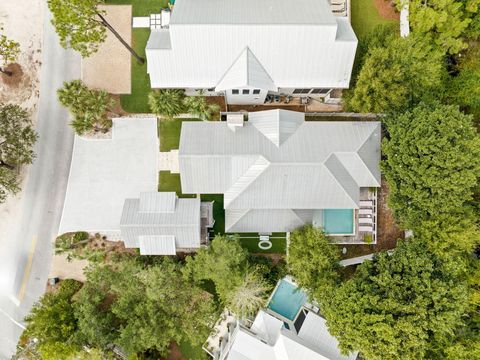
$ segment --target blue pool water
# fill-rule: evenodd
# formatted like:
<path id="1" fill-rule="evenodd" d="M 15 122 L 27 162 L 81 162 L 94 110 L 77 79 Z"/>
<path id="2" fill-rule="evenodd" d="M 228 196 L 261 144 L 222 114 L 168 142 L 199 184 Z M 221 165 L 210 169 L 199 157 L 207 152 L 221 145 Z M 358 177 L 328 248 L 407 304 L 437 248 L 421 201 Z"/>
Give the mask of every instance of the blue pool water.
<path id="1" fill-rule="evenodd" d="M 288 319 L 293 321 L 298 313 L 303 304 L 307 301 L 307 295 L 299 288 L 295 285 L 285 280 L 280 280 L 279 284 L 274 293 L 268 305 L 269 309 Z"/>
<path id="2" fill-rule="evenodd" d="M 354 234 L 354 209 L 323 209 L 323 226 L 325 233 L 330 234 Z"/>

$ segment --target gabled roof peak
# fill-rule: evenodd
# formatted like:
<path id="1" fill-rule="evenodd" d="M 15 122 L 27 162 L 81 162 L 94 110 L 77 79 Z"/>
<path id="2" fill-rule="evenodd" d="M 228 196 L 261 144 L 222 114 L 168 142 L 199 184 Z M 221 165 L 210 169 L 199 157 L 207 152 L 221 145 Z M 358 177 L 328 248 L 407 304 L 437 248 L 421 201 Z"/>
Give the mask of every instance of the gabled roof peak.
<path id="1" fill-rule="evenodd" d="M 275 85 L 272 79 L 263 66 L 247 45 L 230 67 L 227 70 L 215 88 L 216 91 L 222 91 L 230 89 L 248 87 L 262 89 L 272 91 L 277 91 L 278 89 Z"/>

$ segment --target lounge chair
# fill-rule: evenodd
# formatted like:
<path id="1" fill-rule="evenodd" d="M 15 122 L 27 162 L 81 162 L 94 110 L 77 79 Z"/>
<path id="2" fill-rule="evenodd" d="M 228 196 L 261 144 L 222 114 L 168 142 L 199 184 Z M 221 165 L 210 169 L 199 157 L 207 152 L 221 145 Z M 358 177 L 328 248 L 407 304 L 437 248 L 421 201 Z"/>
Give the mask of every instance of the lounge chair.
<path id="1" fill-rule="evenodd" d="M 372 226 L 364 225 L 359 225 L 359 231 L 362 232 L 371 232 L 369 233 L 373 232 L 373 228 Z"/>
<path id="2" fill-rule="evenodd" d="M 359 217 L 358 220 L 359 224 L 373 224 L 373 222 L 372 218 L 365 218 Z"/>
<path id="3" fill-rule="evenodd" d="M 360 200 L 360 207 L 363 208 L 373 207 L 373 201 L 371 200 Z"/>
<path id="4" fill-rule="evenodd" d="M 370 208 L 360 208 L 359 211 L 359 215 L 365 215 L 372 216 L 373 214 L 373 210 Z"/>

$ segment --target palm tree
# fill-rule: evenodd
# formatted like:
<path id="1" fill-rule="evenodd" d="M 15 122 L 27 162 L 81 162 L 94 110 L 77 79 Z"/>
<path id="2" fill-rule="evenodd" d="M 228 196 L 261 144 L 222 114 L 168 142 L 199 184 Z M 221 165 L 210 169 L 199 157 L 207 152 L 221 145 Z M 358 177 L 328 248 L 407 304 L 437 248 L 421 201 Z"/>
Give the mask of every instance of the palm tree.
<path id="1" fill-rule="evenodd" d="M 220 111 L 220 106 L 217 104 L 207 104 L 206 98 L 201 90 L 198 96 L 190 96 L 185 99 L 185 106 L 188 110 L 188 112 L 198 117 L 203 120 L 212 120 L 215 114 Z"/>
<path id="2" fill-rule="evenodd" d="M 74 81 L 64 83 L 64 87 L 57 91 L 59 102 L 64 106 L 68 108 L 74 118 L 71 124 L 76 133 L 80 135 L 92 130 L 97 131 L 103 131 L 111 127 L 111 122 L 106 113 L 113 107 L 113 101 L 105 90 L 96 90 L 90 89 L 79 80 L 72 80 Z"/>
<path id="3" fill-rule="evenodd" d="M 182 113 L 185 109 L 184 103 L 185 95 L 183 90 L 175 89 L 162 89 L 160 90 L 155 90 L 149 93 L 148 101 L 151 111 L 160 117 L 164 117 L 168 119 L 172 119 Z"/>
<path id="4" fill-rule="evenodd" d="M 241 284 L 236 287 L 231 293 L 227 295 L 226 304 L 228 309 L 235 313 L 238 317 L 243 318 L 255 315 L 259 309 L 265 306 L 268 292 L 271 290 L 271 287 L 257 271 L 247 271 Z"/>

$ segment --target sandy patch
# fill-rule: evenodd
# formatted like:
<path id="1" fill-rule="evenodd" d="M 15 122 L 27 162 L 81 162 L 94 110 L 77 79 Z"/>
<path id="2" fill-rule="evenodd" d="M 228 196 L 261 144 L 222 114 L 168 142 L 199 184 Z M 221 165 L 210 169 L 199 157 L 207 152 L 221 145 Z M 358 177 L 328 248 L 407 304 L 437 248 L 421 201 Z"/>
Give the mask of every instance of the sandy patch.
<path id="1" fill-rule="evenodd" d="M 20 71 L 16 65 L 12 69 L 17 71 L 16 80 L 12 83 L 9 78 L 6 83 L 0 79 L 0 103 L 12 103 L 20 105 L 28 111 L 34 124 L 36 123 L 36 114 L 39 95 L 39 81 L 41 62 L 41 54 L 43 31 L 43 0 L 16 0 L 14 1 L 0 1 L 0 24 L 3 28 L 3 34 L 16 41 L 20 44 L 20 54 L 16 62 L 20 67 Z M 0 204 L 0 245 L 15 234 L 11 234 L 13 226 L 12 220 L 18 217 L 22 192 L 14 196 L 10 196 L 5 203 Z M 24 167 L 19 174 L 21 188 L 25 186 L 26 171 Z M 21 78 L 17 72 L 22 71 Z"/>
<path id="2" fill-rule="evenodd" d="M 396 6 L 394 1 L 386 0 L 374 0 L 375 7 L 376 7 L 379 14 L 382 18 L 390 20 L 399 20 L 400 18 L 400 13 L 396 10 Z"/>
<path id="3" fill-rule="evenodd" d="M 88 265 L 88 260 L 71 259 L 70 262 L 67 258 L 67 254 L 58 254 L 53 257 L 49 278 L 57 277 L 61 279 L 73 279 L 78 281 L 85 282 L 86 278 L 84 274 L 84 270 Z"/>
<path id="4" fill-rule="evenodd" d="M 3 33 L 20 44 L 20 55 L 16 62 L 21 66 L 22 76 L 18 83 L 14 86 L 11 86 L 0 80 L 0 102 L 13 103 L 24 106 L 33 117 L 33 122 L 39 95 L 39 72 L 41 64 L 41 50 L 43 30 L 43 5 L 41 0 L 16 0 L 12 3 L 11 1 L 0 1 L 0 23 L 4 28 Z"/>
<path id="5" fill-rule="evenodd" d="M 103 89 L 112 94 L 131 94 L 131 56 L 129 52 L 111 32 L 107 29 L 107 38 L 96 53 L 87 58 L 82 59 L 82 80 L 87 86 L 98 89 Z M 108 5 L 99 7 L 107 11 L 106 19 L 127 43 L 131 44 L 131 27 L 132 9 L 131 5 Z"/>

